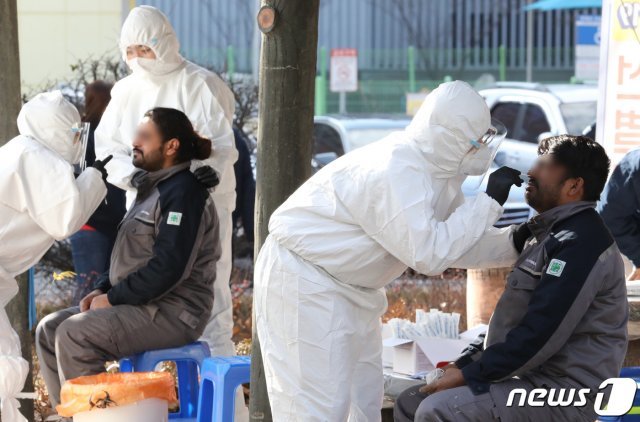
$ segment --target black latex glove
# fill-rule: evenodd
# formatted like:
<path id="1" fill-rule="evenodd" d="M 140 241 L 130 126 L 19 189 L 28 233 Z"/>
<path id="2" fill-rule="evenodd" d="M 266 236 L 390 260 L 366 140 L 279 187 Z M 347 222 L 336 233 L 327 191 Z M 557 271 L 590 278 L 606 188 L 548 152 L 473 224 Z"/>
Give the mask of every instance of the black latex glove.
<path id="1" fill-rule="evenodd" d="M 516 227 L 512 234 L 513 238 L 513 243 L 516 250 L 521 253 L 524 247 L 525 242 L 530 238 L 532 234 L 528 225 L 526 221 L 517 226 Z"/>
<path id="2" fill-rule="evenodd" d="M 93 163 L 92 167 L 98 170 L 102 175 L 102 180 L 106 182 L 108 175 L 108 174 L 105 168 L 106 164 L 114 157 L 111 154 L 104 159 L 102 160 L 95 160 L 94 165 Z"/>
<path id="3" fill-rule="evenodd" d="M 508 197 L 510 189 L 512 185 L 521 186 L 523 181 L 520 177 L 521 172 L 506 166 L 504 166 L 493 172 L 489 177 L 486 192 L 489 196 L 496 200 L 500 205 L 504 205 Z"/>
<path id="4" fill-rule="evenodd" d="M 198 168 L 193 172 L 198 181 L 208 189 L 213 188 L 219 184 L 219 178 L 217 173 L 212 167 L 208 166 L 203 166 Z"/>

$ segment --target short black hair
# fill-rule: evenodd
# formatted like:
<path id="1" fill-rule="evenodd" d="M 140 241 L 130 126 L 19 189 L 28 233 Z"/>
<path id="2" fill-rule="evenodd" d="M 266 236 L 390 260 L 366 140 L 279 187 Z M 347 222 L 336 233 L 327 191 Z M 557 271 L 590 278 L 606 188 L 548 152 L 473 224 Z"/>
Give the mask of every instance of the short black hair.
<path id="1" fill-rule="evenodd" d="M 581 177 L 584 181 L 584 190 L 583 201 L 598 201 L 607 179 L 610 166 L 610 160 L 602 146 L 590 138 L 585 136 L 560 135 L 543 139 L 538 148 L 538 155 L 549 154 L 553 156 L 553 160 L 565 168 L 567 179 Z"/>

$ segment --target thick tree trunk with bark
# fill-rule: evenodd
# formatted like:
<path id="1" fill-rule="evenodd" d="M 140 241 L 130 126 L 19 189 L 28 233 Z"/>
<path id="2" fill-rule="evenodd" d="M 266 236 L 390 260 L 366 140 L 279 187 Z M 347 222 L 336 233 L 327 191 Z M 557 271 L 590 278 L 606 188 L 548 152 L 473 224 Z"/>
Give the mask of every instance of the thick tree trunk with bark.
<path id="1" fill-rule="evenodd" d="M 0 0 L 0 56 L 4 58 L 0 75 L 0 146 L 18 134 L 16 119 L 21 107 L 21 87 L 19 61 L 17 16 L 17 5 L 16 0 Z M 28 276 L 24 274 L 17 279 L 20 292 L 8 305 L 6 309 L 13 327 L 20 338 L 23 357 L 30 365 L 30 376 L 28 376 L 25 384 L 24 391 L 31 392 L 33 388 L 32 336 L 28 326 Z M 21 404 L 21 412 L 30 421 L 34 421 L 34 405 L 31 399 L 20 400 Z"/>
<path id="2" fill-rule="evenodd" d="M 310 176 L 314 104 L 314 85 L 315 81 L 319 0 L 263 0 L 263 6 L 258 16 L 258 25 L 263 33 L 260 64 L 259 107 L 256 206 L 256 238 L 255 242 L 256 256 L 268 234 L 268 221 L 273 211 Z M 267 394 L 259 342 L 255 327 L 254 314 L 251 383 L 250 415 L 252 420 L 268 421 L 272 420 Z"/>

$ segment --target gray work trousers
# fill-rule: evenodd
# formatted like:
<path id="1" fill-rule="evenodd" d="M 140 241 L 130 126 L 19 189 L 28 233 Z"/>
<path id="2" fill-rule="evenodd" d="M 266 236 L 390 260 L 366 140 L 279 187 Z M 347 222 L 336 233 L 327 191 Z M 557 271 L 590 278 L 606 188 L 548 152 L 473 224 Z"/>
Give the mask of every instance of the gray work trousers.
<path id="1" fill-rule="evenodd" d="M 569 421 L 574 422 L 594 421 L 597 417 L 593 410 L 593 402 L 582 408 L 572 407 L 552 407 L 548 406 L 538 407 L 525 406 L 521 407 L 514 406 L 506 407 L 509 394 L 513 388 L 522 388 L 529 391 L 535 388 L 532 384 L 524 380 L 512 379 L 503 382 L 492 384 L 489 393 L 474 395 L 470 389 L 466 386 L 450 389 L 430 395 L 423 394 L 418 392 L 419 386 L 412 387 L 400 394 L 394 408 L 394 422 L 440 422 L 444 421 L 467 422 L 488 422 L 492 421 L 509 422 Z"/>
<path id="2" fill-rule="evenodd" d="M 105 362 L 118 359 L 149 350 L 183 346 L 197 340 L 201 333 L 185 325 L 177 317 L 154 306 L 141 306 L 120 305 L 107 309 L 93 310 L 81 313 L 78 307 L 69 308 L 49 315 L 38 324 L 36 331 L 36 349 L 40 364 L 40 370 L 48 390 L 51 403 L 54 407 L 60 403 L 60 390 L 65 380 L 87 375 L 94 375 L 105 371 Z"/>

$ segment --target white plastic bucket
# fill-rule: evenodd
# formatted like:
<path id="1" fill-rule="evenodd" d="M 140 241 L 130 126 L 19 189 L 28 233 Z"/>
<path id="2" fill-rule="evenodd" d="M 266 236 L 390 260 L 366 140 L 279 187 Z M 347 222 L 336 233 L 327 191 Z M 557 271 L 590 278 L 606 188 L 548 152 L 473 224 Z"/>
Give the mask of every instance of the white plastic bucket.
<path id="1" fill-rule="evenodd" d="M 168 422 L 168 403 L 164 400 L 153 398 L 122 406 L 117 406 L 104 409 L 96 409 L 76 414 L 73 418 L 73 422 L 164 422 Z"/>

